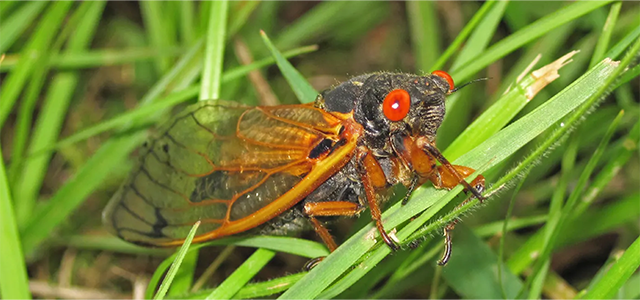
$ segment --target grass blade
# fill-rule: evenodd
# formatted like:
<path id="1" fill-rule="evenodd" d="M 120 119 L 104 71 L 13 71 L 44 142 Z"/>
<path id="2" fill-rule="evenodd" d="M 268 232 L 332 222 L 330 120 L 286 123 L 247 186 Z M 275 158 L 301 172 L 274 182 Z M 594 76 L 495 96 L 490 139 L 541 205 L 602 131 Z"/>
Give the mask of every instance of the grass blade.
<path id="1" fill-rule="evenodd" d="M 407 10 L 411 33 L 412 43 L 414 48 L 413 52 L 416 58 L 416 69 L 420 71 L 429 69 L 434 64 L 440 53 L 440 43 L 437 35 L 431 33 L 435 32 L 439 32 L 440 28 L 439 29 L 437 14 L 435 6 L 435 2 L 421 1 L 406 1 Z"/>
<path id="2" fill-rule="evenodd" d="M 308 82 L 282 55 L 275 47 L 264 31 L 261 31 L 261 37 L 275 59 L 279 68 L 301 103 L 308 103 L 314 101 L 317 95 L 317 92 Z"/>
<path id="3" fill-rule="evenodd" d="M 2 33 L 0 36 L 0 53 L 5 53 L 10 48 L 13 43 L 24 31 L 28 25 L 32 24 L 33 20 L 35 19 L 45 6 L 48 3 L 44 1 L 35 1 L 33 2 L 29 2 L 20 7 L 18 11 L 13 12 L 9 17 L 3 20 L 0 24 L 0 28 L 2 28 Z"/>
<path id="4" fill-rule="evenodd" d="M 275 251 L 259 248 L 239 267 L 218 287 L 205 298 L 208 299 L 230 299 L 256 275 L 271 259 L 275 255 Z"/>
<path id="5" fill-rule="evenodd" d="M 637 271 L 640 266 L 640 237 L 638 237 L 627 249 L 622 256 L 594 286 L 579 298 L 583 299 L 609 299 L 614 297 L 616 293 L 633 273 Z"/>
<path id="6" fill-rule="evenodd" d="M 25 262 L 13 208 L 13 203 L 3 161 L 0 159 L 0 243 L 3 247 L 0 247 L 0 297 L 4 299 L 31 299 L 29 288 Z"/>
<path id="7" fill-rule="evenodd" d="M 452 77 L 460 81 L 468 80 L 471 76 L 492 63 L 518 48 L 548 32 L 564 24 L 611 2 L 612 1 L 594 1 L 592 2 L 575 2 L 570 5 L 542 18 L 502 40 L 492 46 L 470 63 L 459 70 L 451 73 Z"/>
<path id="8" fill-rule="evenodd" d="M 223 62 L 224 54 L 224 48 L 228 8 L 228 1 L 217 1 L 212 4 L 211 8 L 209 24 L 206 40 L 206 46 L 204 64 L 201 83 L 201 89 L 199 97 L 199 101 L 214 99 L 218 99 L 220 94 L 220 86 Z"/>
<path id="9" fill-rule="evenodd" d="M 622 4 L 621 2 L 616 2 L 611 6 L 610 11 L 599 39 L 597 43 L 589 65 L 590 68 L 600 61 L 605 58 L 604 54 L 608 48 L 609 42 L 619 14 Z"/>
<path id="10" fill-rule="evenodd" d="M 32 34 L 27 46 L 21 51 L 21 56 L 28 59 L 22 59 L 14 70 L 8 75 L 3 84 L 3 88 L 0 92 L 0 129 L 2 127 L 12 109 L 14 104 L 23 88 L 23 87 L 34 68 L 36 67 L 37 57 L 44 55 L 52 40 L 61 25 L 66 14 L 72 3 L 71 1 L 54 2 L 39 22 L 35 33 Z"/>
<path id="11" fill-rule="evenodd" d="M 29 152 L 38 151 L 57 140 L 67 113 L 68 108 L 77 84 L 80 78 L 79 74 L 71 72 L 64 72 L 56 75 L 52 80 L 30 140 Z M 51 156 L 45 155 L 34 159 L 27 161 L 22 172 L 19 177 L 16 185 L 15 196 L 22 200 L 16 204 L 16 214 L 21 228 L 29 221 L 45 176 Z M 88 47 L 93 37 L 105 5 L 105 1 L 83 2 L 75 13 L 83 13 L 74 35 L 69 39 L 67 52 L 81 51 Z"/>
<path id="12" fill-rule="evenodd" d="M 154 299 L 158 300 L 162 300 L 166 294 L 174 278 L 177 273 L 188 250 L 200 224 L 200 221 L 197 221 L 192 228 L 189 233 L 183 244 L 177 253 L 176 257 L 159 289 L 157 294 L 155 295 Z"/>

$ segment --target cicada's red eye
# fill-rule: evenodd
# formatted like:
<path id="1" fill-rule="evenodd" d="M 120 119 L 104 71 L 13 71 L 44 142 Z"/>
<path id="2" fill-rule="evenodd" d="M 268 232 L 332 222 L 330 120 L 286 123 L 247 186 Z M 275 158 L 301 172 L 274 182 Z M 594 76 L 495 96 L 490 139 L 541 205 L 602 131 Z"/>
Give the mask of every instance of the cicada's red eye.
<path id="1" fill-rule="evenodd" d="M 386 118 L 394 122 L 402 120 L 408 113 L 410 108 L 411 102 L 411 98 L 409 94 L 406 90 L 400 89 L 395 89 L 388 94 L 385 98 L 383 102 L 383 112 Z"/>
<path id="2" fill-rule="evenodd" d="M 442 78 L 446 80 L 448 83 L 450 87 L 450 91 L 454 89 L 454 82 L 452 78 L 447 72 L 439 70 L 437 70 L 431 73 L 434 75 Z"/>

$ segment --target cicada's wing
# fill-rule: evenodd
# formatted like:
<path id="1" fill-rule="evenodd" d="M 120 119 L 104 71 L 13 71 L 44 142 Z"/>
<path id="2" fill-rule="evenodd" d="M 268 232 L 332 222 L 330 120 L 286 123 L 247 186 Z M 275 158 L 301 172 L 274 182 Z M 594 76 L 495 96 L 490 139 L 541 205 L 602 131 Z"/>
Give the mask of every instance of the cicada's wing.
<path id="1" fill-rule="evenodd" d="M 336 166 L 344 165 L 355 148 L 355 141 L 343 141 L 338 144 L 341 118 L 309 105 L 294 105 L 267 107 L 247 107 L 214 100 L 193 105 L 177 116 L 162 128 L 158 137 L 146 143 L 140 153 L 140 161 L 109 203 L 103 214 L 103 221 L 111 231 L 123 239 L 134 243 L 167 246 L 180 244 L 196 221 L 202 221 L 194 241 L 199 242 L 239 233 L 260 225 L 293 206 L 336 171 Z M 318 156 L 319 150 L 326 150 L 324 156 Z M 334 148 L 326 149 L 329 143 Z"/>

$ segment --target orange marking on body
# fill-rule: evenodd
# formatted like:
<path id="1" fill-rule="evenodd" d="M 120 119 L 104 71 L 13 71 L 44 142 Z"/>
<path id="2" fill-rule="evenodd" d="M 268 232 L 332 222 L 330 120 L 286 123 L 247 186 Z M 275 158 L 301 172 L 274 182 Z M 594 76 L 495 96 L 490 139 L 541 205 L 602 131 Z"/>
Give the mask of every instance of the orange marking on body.
<path id="1" fill-rule="evenodd" d="M 434 158 L 427 154 L 423 151 L 417 146 L 412 138 L 406 137 L 403 141 L 404 146 L 408 153 L 407 159 L 409 159 L 414 171 L 421 177 L 427 177 L 431 175 L 434 171 L 433 167 L 435 164 Z"/>

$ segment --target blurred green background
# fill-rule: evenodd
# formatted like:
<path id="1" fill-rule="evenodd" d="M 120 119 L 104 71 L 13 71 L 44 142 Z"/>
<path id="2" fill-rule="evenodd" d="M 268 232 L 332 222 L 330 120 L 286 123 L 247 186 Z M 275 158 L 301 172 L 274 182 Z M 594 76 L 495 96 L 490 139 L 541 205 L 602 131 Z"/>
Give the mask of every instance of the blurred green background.
<path id="1" fill-rule="evenodd" d="M 636 2 L 452 2 L 283 2 L 273 1 L 191 2 L 38 2 L 0 1 L 0 139 L 4 168 L 0 181 L 1 226 L 0 255 L 0 297 L 5 298 L 117 298 L 142 297 L 150 280 L 156 283 L 172 259 L 165 260 L 174 250 L 141 248 L 128 245 L 105 233 L 100 222 L 101 211 L 135 162 L 135 150 L 157 123 L 206 94 L 199 84 L 201 77 L 217 82 L 208 94 L 252 105 L 314 101 L 295 93 L 260 36 L 261 29 L 317 92 L 357 75 L 379 71 L 425 74 L 437 69 L 449 70 L 458 84 L 482 77 L 491 78 L 463 89 L 448 104 L 447 118 L 438 134 L 438 148 L 452 152 L 463 147 L 446 148 L 477 118 L 500 98 L 538 54 L 542 54 L 533 71 L 576 49 L 580 51 L 538 95 L 514 111 L 515 120 L 528 114 L 609 57 L 619 62 L 631 48 L 628 71 L 617 78 L 601 77 L 608 83 L 558 141 L 550 137 L 563 125 L 557 124 L 485 174 L 491 186 L 547 141 L 552 147 L 534 156 L 534 162 L 509 180 L 504 190 L 466 216 L 454 232 L 454 258 L 444 269 L 434 266 L 442 247 L 441 230 L 431 231 L 417 249 L 401 251 L 384 259 L 361 278 L 325 289 L 321 297 L 354 298 L 511 298 L 521 290 L 524 297 L 569 298 L 580 296 L 640 298 L 638 240 L 640 220 L 639 111 L 638 51 L 636 46 L 640 30 L 640 5 Z M 172 283 L 167 298 L 206 297 L 219 284 L 218 298 L 275 297 L 306 275 L 300 268 L 309 258 L 289 253 L 266 254 L 254 251 L 256 246 L 272 249 L 271 242 L 228 242 L 250 247 L 216 246 L 188 254 Z M 360 219 L 339 221 L 330 228 L 338 241 L 344 241 L 370 221 L 366 211 Z M 562 211 L 576 186 L 578 205 L 567 213 Z M 510 230 L 502 235 L 502 225 L 513 198 Z M 249 256 L 259 261 L 253 271 L 239 268 Z M 224 64 L 209 77 L 203 69 L 213 66 L 218 55 Z M 301 250 L 311 257 L 322 247 L 315 244 Z M 223 283 L 231 274 L 244 276 L 245 280 Z M 545 235 L 555 235 L 551 244 L 538 245 Z M 505 271 L 503 282 L 485 280 Z M 543 224 L 564 224 L 550 231 Z M 317 241 L 312 231 L 301 236 Z M 437 216 L 453 210 L 453 202 Z M 506 269 L 496 265 L 502 255 Z M 156 102 L 145 110 L 135 107 Z M 600 159 L 590 161 L 599 150 Z M 153 295 L 155 284 L 145 294 Z"/>

